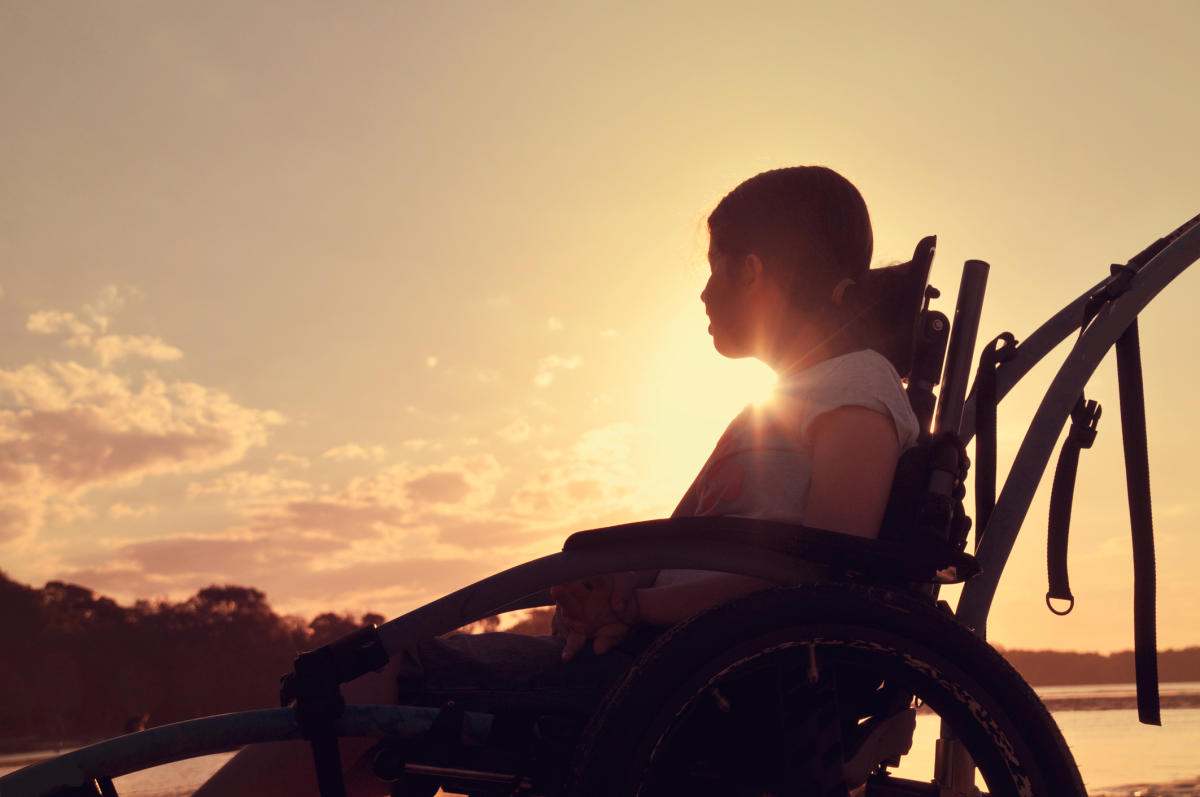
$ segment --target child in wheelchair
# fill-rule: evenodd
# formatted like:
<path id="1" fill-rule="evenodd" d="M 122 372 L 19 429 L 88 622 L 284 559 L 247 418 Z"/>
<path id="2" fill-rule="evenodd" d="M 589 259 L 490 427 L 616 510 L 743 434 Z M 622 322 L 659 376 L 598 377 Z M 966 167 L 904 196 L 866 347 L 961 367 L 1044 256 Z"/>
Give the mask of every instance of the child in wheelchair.
<path id="1" fill-rule="evenodd" d="M 789 522 L 871 539 L 879 533 L 900 454 L 918 441 L 919 426 L 894 365 L 879 350 L 886 350 L 888 295 L 886 270 L 869 270 L 874 242 L 867 208 L 857 189 L 840 174 L 819 165 L 770 170 L 744 181 L 719 202 L 708 218 L 710 278 L 701 295 L 715 350 L 729 358 L 755 357 L 770 366 L 780 378 L 772 402 L 747 407 L 731 422 L 673 514 L 677 516 L 732 516 Z M 582 723 L 658 633 L 711 607 L 774 584 L 747 576 L 705 571 L 664 569 L 589 577 L 554 587 L 554 635 L 547 637 L 499 634 L 432 639 L 342 689 L 347 703 L 508 707 L 522 733 L 539 733 L 546 747 L 566 757 Z M 306 746 L 297 741 L 247 747 L 198 791 L 198 795 L 316 793 Z M 376 777 L 380 758 L 373 739 L 343 739 L 341 748 L 347 791 L 352 794 L 387 793 L 389 786 Z M 443 763 L 462 764 L 434 738 L 419 754 Z M 436 787 L 435 781 L 406 776 L 411 793 Z M 803 578 L 816 582 L 828 576 L 818 563 Z M 483 758 L 471 766 L 501 768 L 509 762 Z M 547 717 L 566 717 L 557 729 Z"/>

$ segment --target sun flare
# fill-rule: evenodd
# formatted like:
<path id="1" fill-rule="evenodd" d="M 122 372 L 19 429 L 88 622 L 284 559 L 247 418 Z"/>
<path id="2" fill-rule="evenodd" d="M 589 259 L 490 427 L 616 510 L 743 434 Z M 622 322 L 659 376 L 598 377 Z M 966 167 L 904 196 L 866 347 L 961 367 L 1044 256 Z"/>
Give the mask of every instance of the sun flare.
<path id="1" fill-rule="evenodd" d="M 718 354 L 704 333 L 703 314 L 693 305 L 664 320 L 654 346 L 647 353 L 645 369 L 640 380 L 640 414 L 655 445 L 651 457 L 651 472 L 658 475 L 656 482 L 669 492 L 663 498 L 680 498 L 673 491 L 686 486 L 699 470 L 727 425 L 747 403 L 764 403 L 771 400 L 777 377 L 765 364 L 753 359 L 730 360 Z"/>

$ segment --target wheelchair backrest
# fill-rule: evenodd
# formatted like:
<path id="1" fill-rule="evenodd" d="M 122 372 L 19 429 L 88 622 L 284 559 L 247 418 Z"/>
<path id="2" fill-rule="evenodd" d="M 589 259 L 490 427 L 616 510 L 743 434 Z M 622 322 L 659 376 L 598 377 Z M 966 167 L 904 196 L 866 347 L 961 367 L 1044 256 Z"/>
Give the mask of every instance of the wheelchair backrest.
<path id="1" fill-rule="evenodd" d="M 931 430 L 936 398 L 933 390 L 940 380 L 950 327 L 949 321 L 943 313 L 929 309 L 927 301 L 940 293 L 927 284 L 936 246 L 936 236 L 927 236 L 918 243 L 910 261 L 873 270 L 870 295 L 859 297 L 866 318 L 870 319 L 866 337 L 871 347 L 889 360 L 901 378 L 907 380 L 907 393 L 923 435 Z"/>
<path id="2" fill-rule="evenodd" d="M 907 394 L 922 433 L 918 445 L 901 456 L 879 537 L 935 551 L 947 546 L 957 551 L 963 550 L 971 523 L 962 505 L 969 462 L 958 433 L 980 314 L 987 266 L 979 261 L 967 261 L 952 325 L 943 313 L 929 308 L 929 301 L 940 293 L 927 283 L 937 240 L 931 235 L 919 241 L 911 261 L 887 269 L 892 273 L 882 282 L 888 287 L 873 298 L 878 327 L 873 331 L 873 347 L 888 358 L 907 383 Z M 934 394 L 940 381 L 942 390 Z"/>
<path id="3" fill-rule="evenodd" d="M 941 293 L 928 282 L 936 245 L 936 236 L 927 236 L 918 243 L 911 261 L 874 270 L 876 278 L 871 281 L 870 295 L 859 298 L 864 314 L 870 320 L 867 335 L 869 346 L 885 356 L 907 383 L 907 394 L 923 434 L 939 431 L 958 432 L 971 367 L 988 268 L 982 261 L 970 260 L 965 264 L 952 325 L 943 313 L 929 308 L 929 301 Z M 940 392 L 933 391 L 941 383 Z"/>
<path id="4" fill-rule="evenodd" d="M 870 333 L 873 348 L 888 359 L 902 378 L 908 378 L 913 370 L 917 346 L 921 340 L 918 330 L 921 312 L 927 309 L 925 300 L 928 280 L 936 245 L 936 236 L 929 236 L 918 242 L 911 261 L 877 269 L 872 272 L 872 294 L 861 299 L 869 311 L 868 315 L 873 319 L 873 328 Z"/>

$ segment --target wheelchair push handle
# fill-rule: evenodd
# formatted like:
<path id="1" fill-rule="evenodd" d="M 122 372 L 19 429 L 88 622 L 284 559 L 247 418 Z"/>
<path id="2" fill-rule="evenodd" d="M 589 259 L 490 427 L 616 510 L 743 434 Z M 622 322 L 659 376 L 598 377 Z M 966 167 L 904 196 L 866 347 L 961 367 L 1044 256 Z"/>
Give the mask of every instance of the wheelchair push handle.
<path id="1" fill-rule="evenodd" d="M 964 265 L 953 321 L 934 432 L 949 431 L 958 433 L 961 422 L 967 389 L 968 377 L 971 371 L 983 302 L 990 267 L 987 262 L 979 260 L 968 260 Z"/>

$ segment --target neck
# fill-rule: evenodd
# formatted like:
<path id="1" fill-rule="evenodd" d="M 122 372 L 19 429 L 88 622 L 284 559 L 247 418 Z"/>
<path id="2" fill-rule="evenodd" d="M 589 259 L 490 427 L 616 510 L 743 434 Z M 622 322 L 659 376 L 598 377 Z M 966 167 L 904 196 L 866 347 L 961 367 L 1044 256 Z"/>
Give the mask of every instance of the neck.
<path id="1" fill-rule="evenodd" d="M 852 329 L 843 324 L 832 325 L 803 323 L 789 333 L 778 336 L 775 345 L 771 347 L 759 358 L 776 372 L 780 377 L 797 373 L 817 363 L 862 347 Z"/>
<path id="2" fill-rule="evenodd" d="M 774 339 L 759 358 L 781 377 L 798 372 L 827 357 L 828 342 L 818 329 L 806 324 L 797 329 L 788 331 Z"/>

